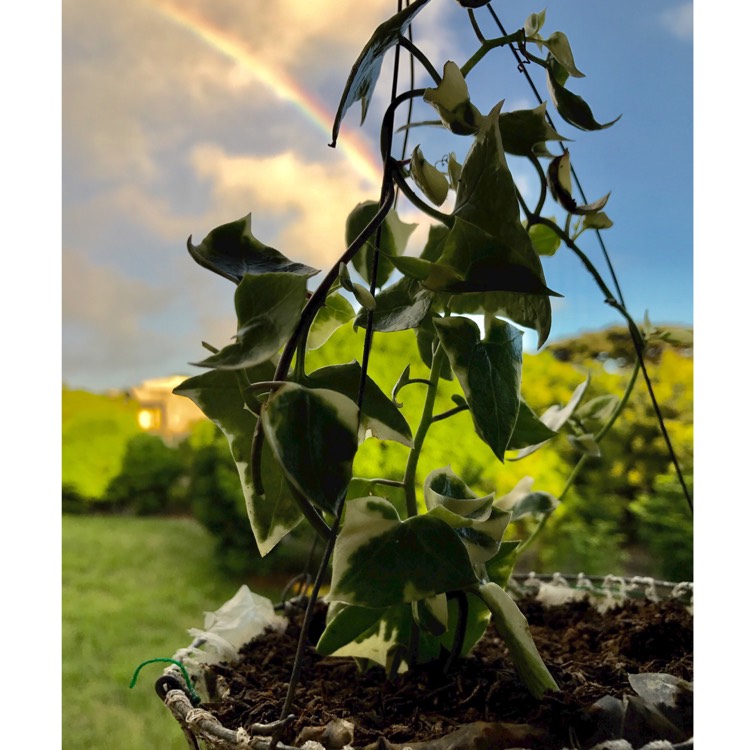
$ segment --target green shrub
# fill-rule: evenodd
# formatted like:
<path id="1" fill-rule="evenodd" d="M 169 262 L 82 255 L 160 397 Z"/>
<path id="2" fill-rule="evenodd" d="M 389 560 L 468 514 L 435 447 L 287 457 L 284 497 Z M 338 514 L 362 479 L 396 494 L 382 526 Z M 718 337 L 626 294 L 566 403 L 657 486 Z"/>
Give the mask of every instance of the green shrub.
<path id="1" fill-rule="evenodd" d="M 105 500 L 112 504 L 113 510 L 141 515 L 169 514 L 183 510 L 180 490 L 178 482 L 184 471 L 183 464 L 179 451 L 166 445 L 160 437 L 147 434 L 138 434 L 128 441 L 120 473 L 110 481 L 105 492 Z"/>

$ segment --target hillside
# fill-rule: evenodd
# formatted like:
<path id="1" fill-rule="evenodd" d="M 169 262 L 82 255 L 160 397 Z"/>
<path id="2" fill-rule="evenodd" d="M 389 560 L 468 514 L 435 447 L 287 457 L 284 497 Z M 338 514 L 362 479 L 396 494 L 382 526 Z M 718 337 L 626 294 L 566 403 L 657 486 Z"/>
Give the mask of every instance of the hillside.
<path id="1" fill-rule="evenodd" d="M 99 498 L 109 482 L 119 471 L 126 444 L 131 437 L 139 432 L 137 421 L 138 404 L 124 395 L 115 396 L 96 394 L 81 390 L 62 388 L 62 485 L 70 485 L 83 495 L 92 498 Z"/>

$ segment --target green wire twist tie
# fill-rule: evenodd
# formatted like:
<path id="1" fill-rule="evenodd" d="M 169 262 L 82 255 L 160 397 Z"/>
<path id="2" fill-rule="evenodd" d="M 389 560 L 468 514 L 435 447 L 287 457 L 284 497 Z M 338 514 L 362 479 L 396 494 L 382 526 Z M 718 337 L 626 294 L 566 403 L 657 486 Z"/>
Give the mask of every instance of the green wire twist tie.
<path id="1" fill-rule="evenodd" d="M 141 669 L 148 664 L 159 662 L 166 662 L 176 665 L 181 671 L 186 683 L 190 697 L 196 703 L 200 703 L 200 698 L 194 689 L 184 664 L 177 660 L 171 658 L 157 657 L 143 662 L 136 668 L 129 686 L 131 689 L 135 686 Z"/>

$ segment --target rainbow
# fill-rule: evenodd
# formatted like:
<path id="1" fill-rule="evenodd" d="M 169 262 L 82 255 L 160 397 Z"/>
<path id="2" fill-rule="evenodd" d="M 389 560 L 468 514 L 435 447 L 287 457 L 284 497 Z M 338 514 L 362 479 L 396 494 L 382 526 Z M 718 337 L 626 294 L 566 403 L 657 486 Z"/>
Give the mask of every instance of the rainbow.
<path id="1" fill-rule="evenodd" d="M 257 80 L 282 100 L 292 103 L 317 127 L 330 139 L 334 115 L 327 110 L 324 105 L 309 94 L 293 79 L 283 71 L 273 68 L 252 53 L 238 41 L 192 12 L 158 0 L 150 0 L 149 5 L 167 19 L 190 32 L 209 46 L 244 68 Z M 340 149 L 361 176 L 374 186 L 379 186 L 382 178 L 382 167 L 372 154 L 369 148 L 349 132 L 337 142 Z"/>

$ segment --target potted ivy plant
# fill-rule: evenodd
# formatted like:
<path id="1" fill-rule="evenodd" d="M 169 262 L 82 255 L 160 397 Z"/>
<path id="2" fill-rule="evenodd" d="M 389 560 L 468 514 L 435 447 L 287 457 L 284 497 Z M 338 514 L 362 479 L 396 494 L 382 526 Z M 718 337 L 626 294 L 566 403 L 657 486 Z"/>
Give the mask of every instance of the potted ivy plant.
<path id="1" fill-rule="evenodd" d="M 313 644 L 322 657 L 340 656 L 365 676 L 376 672 L 383 682 L 451 673 L 491 631 L 531 701 L 565 703 L 565 692 L 539 652 L 527 617 L 512 594 L 512 575 L 517 558 L 537 536 L 562 499 L 524 482 L 501 493 L 481 494 L 449 466 L 418 466 L 432 426 L 468 411 L 476 433 L 500 461 L 523 458 L 566 431 L 585 462 L 617 419 L 644 364 L 642 354 L 646 338 L 661 335 L 647 323 L 640 328 L 577 243 L 580 235 L 613 225 L 604 210 L 608 196 L 582 205 L 573 196 L 571 156 L 542 102 L 535 108 L 504 112 L 503 101 L 484 113 L 472 101 L 470 72 L 497 48 L 511 46 L 523 67 L 538 67 L 545 75 L 552 105 L 562 120 L 581 131 L 603 130 L 616 122 L 598 123 L 588 104 L 568 87 L 569 78 L 581 77 L 565 33 L 545 33 L 545 12 L 531 14 L 516 31 L 485 37 L 473 12 L 488 0 L 459 0 L 479 45 L 463 65 L 448 60 L 438 67 L 412 42 L 409 29 L 429 0 L 413 0 L 376 28 L 350 71 L 333 124 L 333 147 L 343 119 L 357 102 L 365 119 L 385 55 L 393 48 L 411 56 L 432 77 L 432 87 L 399 89 L 395 73 L 392 99 L 382 115 L 380 142 L 383 172 L 379 199 L 356 205 L 345 224 L 346 250 L 315 287 L 310 281 L 320 272 L 266 245 L 252 233 L 251 214 L 213 229 L 200 243 L 187 242 L 194 261 L 235 284 L 236 338 L 195 364 L 207 371 L 185 381 L 175 392 L 192 399 L 226 435 L 239 472 L 253 535 L 262 554 L 267 554 L 300 523 L 308 524 L 323 544 L 322 560 L 311 588 L 305 590 L 303 614 L 293 614 L 296 644 L 278 717 L 228 728 L 198 703 L 184 665 L 170 669 L 158 687 L 195 745 L 198 737 L 222 747 L 288 747 L 310 740 L 332 748 L 352 744 L 350 714 L 306 735 L 291 727 L 297 689 Z M 576 254 L 601 290 L 605 302 L 620 311 L 631 334 L 637 362 L 625 393 L 587 403 L 585 380 L 571 395 L 568 403 L 537 415 L 522 397 L 522 327 L 534 331 L 540 348 L 551 332 L 551 296 L 540 258 L 563 246 Z M 633 681 L 641 699 L 597 707 L 609 722 L 624 724 L 628 709 L 676 743 L 691 736 L 683 715 L 669 715 L 669 707 L 690 692 L 686 680 L 651 675 Z M 426 123 L 405 123 L 406 135 L 419 124 L 441 127 L 472 142 L 461 164 L 453 153 L 436 163 L 416 145 L 409 156 L 394 157 L 397 113 L 417 99 L 432 106 L 436 118 Z M 520 734 L 476 721 L 428 747 L 497 746 L 550 747 L 551 732 Z M 415 332 L 419 361 L 393 363 L 392 391 L 387 394 L 367 373 L 382 335 L 407 330 Z M 367 439 L 402 444 L 403 465 L 399 478 L 355 475 L 357 453 Z M 360 350 L 351 361 L 311 369 L 308 354 L 324 344 L 339 326 L 352 325 L 363 332 Z M 409 201 L 432 221 L 427 240 L 419 255 L 404 254 L 412 227 L 397 216 L 397 195 Z M 535 205 L 526 204 L 508 167 L 506 153 L 528 159 L 539 176 Z M 536 523 L 527 540 L 505 539 L 508 524 L 526 516 Z M 420 402 L 421 415 L 411 425 L 401 410 L 406 399 Z M 656 600 L 655 582 L 630 587 Z M 547 215 L 549 195 L 557 205 L 560 218 Z M 210 638 L 208 627 L 184 661 Z M 220 673 L 218 692 L 227 695 L 228 676 Z M 441 211 L 450 191 L 455 193 L 450 213 Z M 327 586 L 323 615 L 319 603 L 321 587 Z M 606 580 L 602 591 L 611 598 L 614 584 Z"/>

